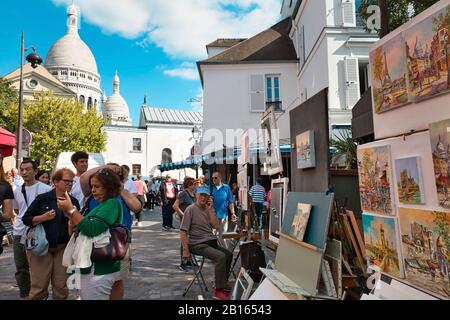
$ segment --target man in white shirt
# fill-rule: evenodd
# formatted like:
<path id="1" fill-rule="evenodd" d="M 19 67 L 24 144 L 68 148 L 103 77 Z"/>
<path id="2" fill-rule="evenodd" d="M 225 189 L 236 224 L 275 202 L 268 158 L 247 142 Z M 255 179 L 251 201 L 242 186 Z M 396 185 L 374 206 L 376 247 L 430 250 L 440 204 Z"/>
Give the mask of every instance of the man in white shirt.
<path id="1" fill-rule="evenodd" d="M 25 298 L 28 296 L 30 289 L 30 278 L 29 267 L 25 247 L 21 238 L 26 234 L 27 227 L 23 224 L 22 219 L 29 206 L 39 194 L 45 193 L 51 190 L 51 187 L 36 180 L 35 176 L 37 172 L 37 164 L 31 160 L 24 160 L 20 166 L 20 173 L 25 183 L 21 187 L 17 187 L 14 191 L 14 199 L 13 203 L 17 216 L 16 221 L 13 227 L 13 245 L 14 259 L 16 267 L 15 277 L 20 291 L 21 298 Z"/>
<path id="2" fill-rule="evenodd" d="M 84 205 L 84 196 L 81 187 L 80 181 L 80 177 L 83 173 L 87 171 L 88 165 L 89 156 L 86 152 L 80 151 L 76 151 L 71 157 L 71 161 L 74 166 L 76 170 L 76 174 L 74 178 L 74 182 L 72 188 L 71 193 L 79 202 L 81 209 Z"/>
<path id="3" fill-rule="evenodd" d="M 137 192 L 138 192 L 135 182 L 129 178 L 129 176 L 130 168 L 126 165 L 122 165 L 123 173 L 124 178 L 126 182 L 124 184 L 124 189 L 133 194 L 137 196 Z"/>

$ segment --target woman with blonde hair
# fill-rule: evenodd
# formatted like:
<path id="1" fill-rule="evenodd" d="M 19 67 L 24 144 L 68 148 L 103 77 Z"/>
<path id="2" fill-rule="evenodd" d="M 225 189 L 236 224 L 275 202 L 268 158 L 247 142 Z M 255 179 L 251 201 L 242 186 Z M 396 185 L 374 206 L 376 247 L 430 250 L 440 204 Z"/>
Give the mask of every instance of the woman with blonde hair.
<path id="1" fill-rule="evenodd" d="M 31 280 L 31 288 L 29 294 L 28 299 L 33 300 L 40 300 L 48 298 L 48 287 L 51 279 L 53 300 L 62 300 L 67 298 L 68 294 L 66 269 L 62 264 L 63 253 L 70 238 L 69 233 L 69 220 L 62 210 L 57 207 L 57 199 L 65 197 L 65 193 L 71 191 L 74 180 L 74 174 L 69 168 L 63 168 L 58 170 L 53 174 L 52 180 L 54 187 L 51 191 L 38 195 L 34 201 L 32 202 L 22 218 L 22 222 L 27 226 L 32 227 L 41 224 L 44 228 L 49 245 L 48 253 L 42 256 L 38 256 L 28 252 Z M 79 204 L 75 197 L 71 197 L 72 202 L 79 210 Z"/>

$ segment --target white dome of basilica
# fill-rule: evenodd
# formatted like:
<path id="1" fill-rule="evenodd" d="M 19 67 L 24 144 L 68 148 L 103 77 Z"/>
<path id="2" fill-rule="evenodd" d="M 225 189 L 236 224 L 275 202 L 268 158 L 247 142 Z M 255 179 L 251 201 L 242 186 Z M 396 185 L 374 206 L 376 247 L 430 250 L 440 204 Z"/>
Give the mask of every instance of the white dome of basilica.
<path id="1" fill-rule="evenodd" d="M 107 98 L 103 105 L 102 113 L 104 118 L 108 119 L 110 124 L 118 124 L 131 125 L 131 120 L 129 114 L 129 110 L 128 105 L 124 98 L 120 94 L 120 80 L 116 71 L 113 82 L 113 94 Z"/>
<path id="2" fill-rule="evenodd" d="M 68 7 L 67 14 L 67 31 L 65 35 L 54 43 L 47 53 L 45 64 L 47 70 L 69 88 L 77 93 L 77 98 L 87 109 L 94 108 L 100 113 L 101 92 L 100 85 L 100 77 L 98 73 L 97 64 L 94 56 L 89 48 L 86 44 L 80 37 L 78 33 L 79 18 L 79 14 L 76 6 L 73 4 Z"/>

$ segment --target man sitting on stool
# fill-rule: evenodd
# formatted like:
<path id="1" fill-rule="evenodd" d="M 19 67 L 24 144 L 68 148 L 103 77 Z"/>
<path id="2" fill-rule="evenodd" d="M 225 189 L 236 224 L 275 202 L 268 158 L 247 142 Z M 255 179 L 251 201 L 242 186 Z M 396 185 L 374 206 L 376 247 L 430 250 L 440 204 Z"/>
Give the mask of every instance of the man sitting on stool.
<path id="1" fill-rule="evenodd" d="M 213 229 L 219 228 L 219 222 L 216 216 L 213 205 L 213 200 L 210 194 L 210 189 L 206 186 L 201 186 L 197 188 L 196 197 L 196 202 L 188 207 L 184 212 L 184 216 L 180 228 L 180 234 L 183 250 L 183 259 L 190 259 L 190 253 L 208 258 L 213 261 L 215 265 L 215 288 L 213 294 L 214 299 L 227 300 L 229 297 L 230 287 L 226 287 L 233 256 L 231 252 L 217 245 L 217 238 L 213 233 Z"/>

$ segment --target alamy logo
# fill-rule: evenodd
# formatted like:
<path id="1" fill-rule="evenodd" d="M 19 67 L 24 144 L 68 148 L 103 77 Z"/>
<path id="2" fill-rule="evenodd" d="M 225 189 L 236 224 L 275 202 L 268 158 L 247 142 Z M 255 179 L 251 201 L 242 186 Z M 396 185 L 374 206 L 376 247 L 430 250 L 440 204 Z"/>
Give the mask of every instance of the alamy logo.
<path id="1" fill-rule="evenodd" d="M 366 21 L 366 25 L 368 30 L 373 31 L 377 31 L 381 29 L 381 11 L 379 6 L 375 5 L 371 5 L 367 7 L 367 13 L 369 16 Z"/>
<path id="2" fill-rule="evenodd" d="M 69 267 L 68 266 L 67 273 L 71 274 L 68 278 L 66 282 L 67 286 L 69 290 L 78 290 L 80 289 L 81 277 L 80 269 L 76 268 L 73 266 Z"/>

